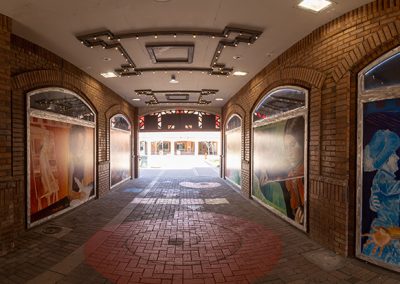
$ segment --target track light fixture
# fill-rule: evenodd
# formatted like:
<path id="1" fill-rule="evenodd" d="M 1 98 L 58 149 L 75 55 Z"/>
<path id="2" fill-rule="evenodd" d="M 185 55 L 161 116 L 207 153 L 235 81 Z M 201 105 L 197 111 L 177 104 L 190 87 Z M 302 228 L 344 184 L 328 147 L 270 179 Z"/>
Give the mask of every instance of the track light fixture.
<path id="1" fill-rule="evenodd" d="M 105 49 L 115 48 L 124 58 L 127 64 L 123 64 L 118 68 L 114 72 L 121 76 L 141 75 L 144 72 L 167 71 L 180 71 L 207 72 L 211 75 L 230 75 L 234 68 L 225 67 L 225 64 L 218 62 L 222 55 L 222 51 L 227 47 L 235 47 L 242 43 L 250 45 L 256 41 L 262 33 L 262 31 L 238 28 L 229 26 L 218 32 L 196 30 L 194 31 L 185 30 L 187 31 L 178 30 L 172 31 L 153 31 L 137 32 L 137 31 L 119 34 L 115 34 L 108 30 L 85 35 L 77 36 L 78 40 L 87 47 L 92 48 L 99 46 Z M 160 67 L 152 68 L 145 68 L 137 67 L 133 60 L 123 46 L 121 40 L 124 39 L 152 37 L 156 39 L 160 36 L 171 36 L 175 38 L 178 36 L 190 36 L 194 38 L 201 37 L 221 38 L 216 50 L 210 61 L 210 67 L 188 67 L 164 68 Z"/>

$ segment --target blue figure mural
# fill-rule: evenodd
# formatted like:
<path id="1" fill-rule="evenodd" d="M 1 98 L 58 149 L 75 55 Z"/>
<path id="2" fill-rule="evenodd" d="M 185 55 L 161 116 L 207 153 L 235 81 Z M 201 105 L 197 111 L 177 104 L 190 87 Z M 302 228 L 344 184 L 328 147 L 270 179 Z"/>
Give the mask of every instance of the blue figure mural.
<path id="1" fill-rule="evenodd" d="M 400 133 L 399 114 L 398 109 L 400 100 L 396 99 L 377 102 L 372 102 L 364 104 L 364 138 L 363 174 L 362 197 L 361 236 L 362 240 L 361 245 L 361 250 L 362 254 L 372 259 L 392 265 L 400 265 L 400 180 L 398 174 L 399 166 L 398 166 L 400 147 L 400 138 L 398 133 Z"/>

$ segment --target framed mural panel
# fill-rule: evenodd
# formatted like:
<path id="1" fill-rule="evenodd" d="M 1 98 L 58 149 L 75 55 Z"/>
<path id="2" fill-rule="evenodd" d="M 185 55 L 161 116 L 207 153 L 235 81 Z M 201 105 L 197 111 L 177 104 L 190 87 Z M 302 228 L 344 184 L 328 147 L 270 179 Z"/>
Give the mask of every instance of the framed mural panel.
<path id="1" fill-rule="evenodd" d="M 225 157 L 226 155 L 225 174 L 225 178 L 231 182 L 236 186 L 241 187 L 241 151 L 242 153 L 241 145 L 242 121 L 240 117 L 235 114 L 228 119 L 225 130 L 225 136 L 226 150 Z"/>
<path id="2" fill-rule="evenodd" d="M 125 181 L 131 177 L 131 125 L 126 117 L 120 114 L 117 114 L 110 119 L 110 186 L 113 187 Z"/>
<path id="3" fill-rule="evenodd" d="M 396 48 L 369 65 L 359 73 L 358 115 L 357 168 L 357 219 L 356 242 L 356 256 L 362 259 L 383 267 L 400 272 L 400 173 L 399 169 L 400 145 L 400 72 L 400 48 Z"/>
<path id="4" fill-rule="evenodd" d="M 36 225 L 68 210 L 78 206 L 95 197 L 95 177 L 96 173 L 95 166 L 95 113 L 79 96 L 65 89 L 53 88 L 46 88 L 30 92 L 27 97 L 28 114 L 27 118 L 28 172 L 27 205 L 27 219 L 28 227 Z"/>
<path id="5" fill-rule="evenodd" d="M 252 134 L 253 138 L 252 188 L 252 197 L 270 210 L 301 230 L 306 231 L 307 225 L 307 171 L 308 115 L 307 91 L 298 87 L 286 86 L 274 89 L 268 93 L 256 108 L 253 114 L 253 129 Z"/>

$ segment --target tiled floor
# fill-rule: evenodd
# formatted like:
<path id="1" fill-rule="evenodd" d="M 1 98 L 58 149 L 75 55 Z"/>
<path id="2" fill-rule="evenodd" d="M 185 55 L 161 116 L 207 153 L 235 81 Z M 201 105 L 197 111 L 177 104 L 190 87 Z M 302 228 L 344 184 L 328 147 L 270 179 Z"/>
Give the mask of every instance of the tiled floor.
<path id="1" fill-rule="evenodd" d="M 297 229 L 276 217 L 263 208 L 239 195 L 222 180 L 214 177 L 192 177 L 176 178 L 177 174 L 168 173 L 154 178 L 147 177 L 127 182 L 118 189 L 101 199 L 93 201 L 69 213 L 27 232 L 18 239 L 14 252 L 0 258 L 0 283 L 230 283 L 400 283 L 400 275 L 354 259 L 344 259 L 322 248 Z"/>

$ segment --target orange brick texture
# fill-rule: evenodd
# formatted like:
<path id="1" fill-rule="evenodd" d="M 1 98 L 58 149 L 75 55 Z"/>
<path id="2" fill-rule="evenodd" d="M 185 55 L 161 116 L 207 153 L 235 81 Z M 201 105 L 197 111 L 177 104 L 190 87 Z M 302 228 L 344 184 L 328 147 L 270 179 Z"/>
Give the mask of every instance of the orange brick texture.
<path id="1" fill-rule="evenodd" d="M 26 190 L 27 186 L 26 151 L 27 146 L 26 127 L 27 114 L 26 109 L 26 93 L 39 88 L 48 87 L 59 87 L 68 89 L 82 96 L 93 108 L 96 112 L 97 120 L 97 146 L 96 150 L 97 160 L 97 192 L 100 197 L 110 191 L 109 172 L 109 146 L 110 142 L 109 131 L 109 121 L 112 116 L 118 113 L 124 114 L 130 121 L 131 125 L 137 125 L 137 110 L 115 93 L 73 65 L 54 54 L 30 42 L 11 34 L 11 20 L 4 16 L 0 15 L 0 115 L 1 119 L 0 130 L 0 155 L 1 159 L 0 170 L 0 256 L 13 248 L 13 239 L 25 230 L 26 218 Z M 133 165 L 133 175 L 137 177 L 137 165 Z M 132 132 L 132 139 L 138 136 Z M 136 153 L 135 143 L 132 152 Z"/>
<path id="2" fill-rule="evenodd" d="M 262 70 L 252 79 L 224 106 L 222 119 L 225 123 L 232 114 L 236 113 L 243 117 L 242 188 L 243 195 L 250 196 L 251 184 L 251 173 L 250 168 L 252 156 L 251 143 L 252 112 L 258 103 L 269 90 L 282 85 L 294 85 L 309 89 L 309 118 L 308 213 L 308 234 L 313 239 L 334 251 L 343 255 L 354 255 L 355 223 L 356 162 L 357 77 L 360 70 L 377 58 L 400 44 L 400 0 L 378 0 L 350 12 L 317 29 L 283 53 Z"/>

